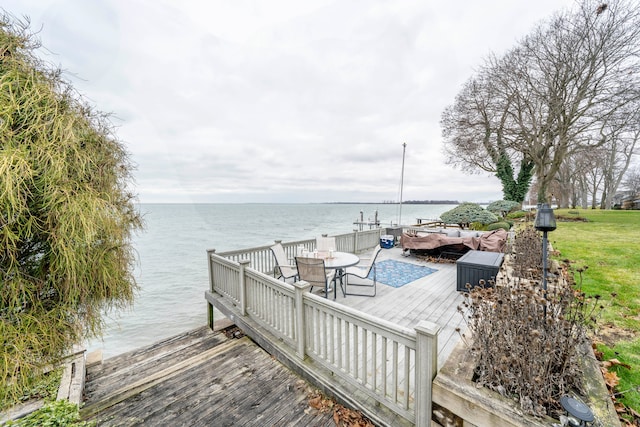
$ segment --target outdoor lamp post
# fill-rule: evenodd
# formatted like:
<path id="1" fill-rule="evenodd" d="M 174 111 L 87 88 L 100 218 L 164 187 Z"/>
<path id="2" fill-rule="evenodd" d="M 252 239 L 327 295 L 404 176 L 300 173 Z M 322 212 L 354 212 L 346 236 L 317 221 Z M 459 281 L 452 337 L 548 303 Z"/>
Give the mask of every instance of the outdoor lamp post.
<path id="1" fill-rule="evenodd" d="M 593 422 L 595 418 L 593 413 L 587 405 L 569 396 L 564 396 L 560 398 L 560 403 L 567 412 L 569 425 L 575 427 L 587 426 L 587 423 Z"/>
<path id="2" fill-rule="evenodd" d="M 547 233 L 556 229 L 556 221 L 553 210 L 547 203 L 539 204 L 535 219 L 535 228 L 539 231 L 543 231 L 543 245 L 542 250 L 543 272 L 543 289 L 547 291 Z"/>

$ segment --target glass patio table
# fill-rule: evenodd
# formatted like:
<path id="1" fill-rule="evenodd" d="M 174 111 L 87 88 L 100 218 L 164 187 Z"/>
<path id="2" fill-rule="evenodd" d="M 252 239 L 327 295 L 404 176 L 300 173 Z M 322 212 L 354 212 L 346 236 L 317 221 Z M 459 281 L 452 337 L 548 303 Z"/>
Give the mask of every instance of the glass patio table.
<path id="1" fill-rule="evenodd" d="M 334 269 L 335 271 L 334 277 L 332 281 L 334 282 L 334 301 L 338 293 L 336 292 L 338 278 L 340 281 L 341 288 L 343 285 L 344 270 L 348 267 L 353 266 L 359 263 L 360 259 L 357 255 L 350 253 L 333 251 L 331 258 L 327 252 L 326 256 L 321 256 L 319 252 L 318 257 L 324 258 L 325 268 Z"/>

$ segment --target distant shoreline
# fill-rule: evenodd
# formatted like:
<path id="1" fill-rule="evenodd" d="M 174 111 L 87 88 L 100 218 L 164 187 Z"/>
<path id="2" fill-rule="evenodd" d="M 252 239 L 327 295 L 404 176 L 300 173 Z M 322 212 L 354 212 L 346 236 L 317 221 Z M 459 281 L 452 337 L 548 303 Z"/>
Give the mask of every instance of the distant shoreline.
<path id="1" fill-rule="evenodd" d="M 345 205 L 400 205 L 399 202 L 386 201 L 370 202 L 356 202 L 352 201 L 342 202 L 337 201 L 325 202 L 157 202 L 145 202 L 137 201 L 135 205 L 307 205 L 322 204 Z M 416 201 L 412 200 L 402 202 L 402 205 L 458 205 L 461 203 L 456 200 L 432 200 Z M 491 202 L 472 202 L 481 205 L 487 205 Z"/>
<path id="2" fill-rule="evenodd" d="M 460 204 L 460 202 L 456 200 L 426 200 L 422 201 L 403 201 L 402 204 L 407 205 L 413 204 L 414 205 L 449 205 Z M 324 202 L 324 204 L 382 204 L 389 205 L 400 204 L 399 202 L 387 201 L 381 202 Z M 482 202 L 478 204 L 483 204 Z"/>

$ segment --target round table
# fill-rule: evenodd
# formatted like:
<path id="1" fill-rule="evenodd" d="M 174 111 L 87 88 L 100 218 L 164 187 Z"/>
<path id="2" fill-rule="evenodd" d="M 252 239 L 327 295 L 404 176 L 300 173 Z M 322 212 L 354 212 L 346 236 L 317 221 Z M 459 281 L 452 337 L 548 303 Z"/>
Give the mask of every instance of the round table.
<path id="1" fill-rule="evenodd" d="M 324 258 L 326 268 L 341 270 L 347 267 L 352 266 L 358 264 L 360 260 L 358 256 L 354 254 L 345 252 L 333 252 L 333 258 Z"/>
<path id="2" fill-rule="evenodd" d="M 354 254 L 345 252 L 333 252 L 333 258 L 324 258 L 325 268 L 335 269 L 335 274 L 333 279 L 334 285 L 334 300 L 336 299 L 337 293 L 336 289 L 337 287 L 337 281 L 339 278 L 341 287 L 341 289 L 343 285 L 344 269 L 351 266 L 358 264 L 360 260 L 358 256 Z M 343 288 L 343 294 L 345 292 Z"/>

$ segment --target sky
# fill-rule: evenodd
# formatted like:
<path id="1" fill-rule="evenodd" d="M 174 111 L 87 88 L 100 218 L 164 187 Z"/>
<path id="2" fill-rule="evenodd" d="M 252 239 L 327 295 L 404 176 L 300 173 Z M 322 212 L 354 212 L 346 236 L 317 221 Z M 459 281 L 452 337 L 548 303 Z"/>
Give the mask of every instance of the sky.
<path id="1" fill-rule="evenodd" d="M 445 164 L 440 124 L 442 110 L 453 103 L 457 93 L 490 54 L 502 55 L 543 20 L 564 8 L 575 6 L 574 0 L 516 0 L 435 2 L 431 0 L 269 0 L 3 0 L 1 9 L 19 19 L 29 18 L 31 28 L 43 44 L 37 55 L 65 71 L 64 75 L 96 110 L 108 113 L 135 167 L 133 187 L 141 203 L 278 203 L 371 202 L 419 200 L 450 200 L 484 202 L 502 199 L 501 182 L 487 173 L 470 175 Z"/>

